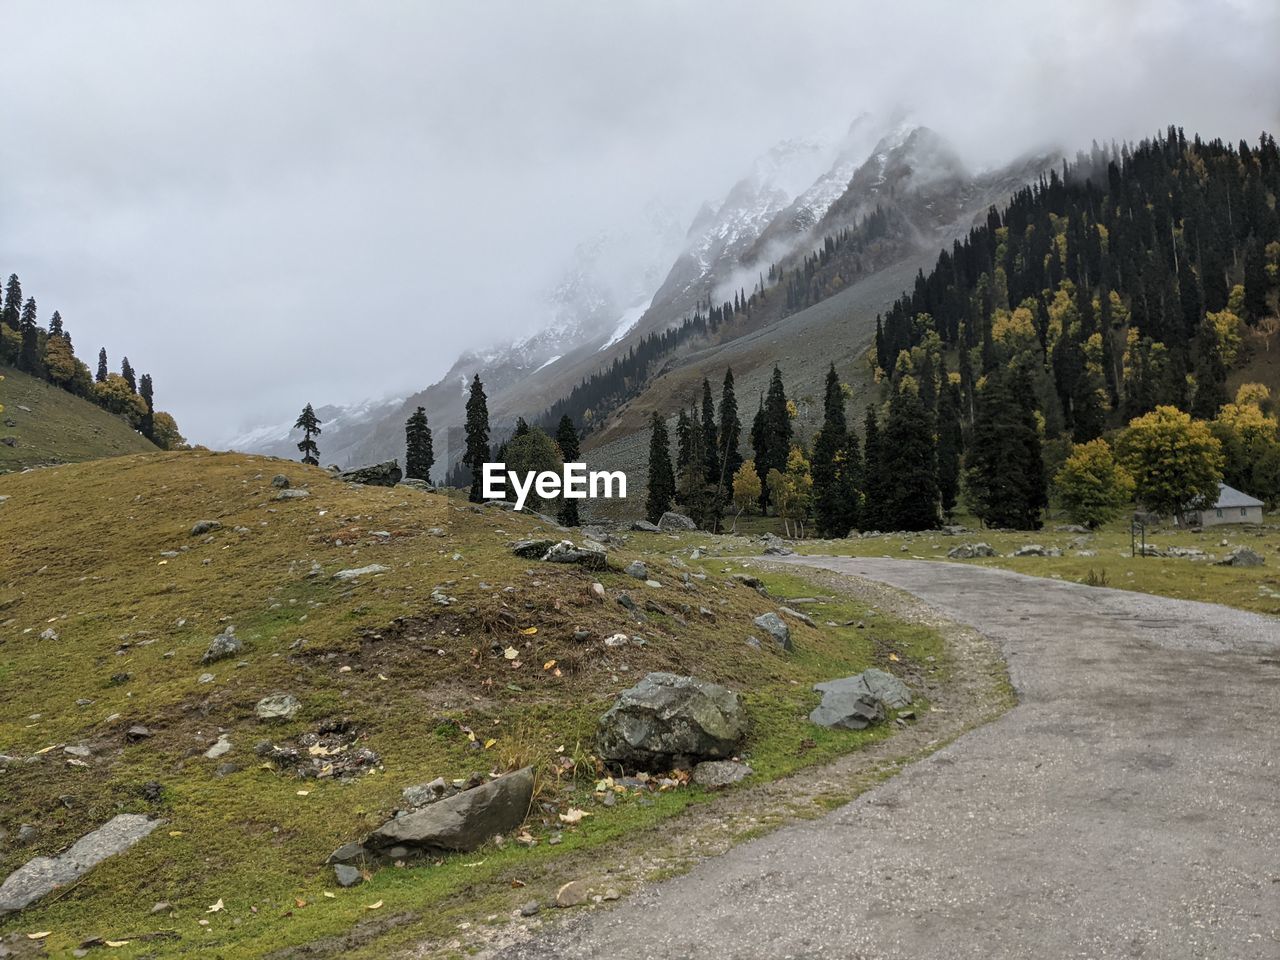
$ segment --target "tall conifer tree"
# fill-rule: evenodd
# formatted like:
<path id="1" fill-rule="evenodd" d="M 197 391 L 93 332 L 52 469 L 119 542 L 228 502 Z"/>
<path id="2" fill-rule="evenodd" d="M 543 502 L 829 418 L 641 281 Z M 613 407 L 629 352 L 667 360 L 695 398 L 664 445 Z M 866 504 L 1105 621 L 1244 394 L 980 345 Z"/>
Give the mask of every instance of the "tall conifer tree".
<path id="1" fill-rule="evenodd" d="M 490 428 L 486 394 L 479 376 L 474 374 L 466 406 L 464 464 L 471 470 L 470 501 L 478 503 L 482 501 L 482 473 L 484 463 L 488 462 L 490 455 Z"/>
<path id="2" fill-rule="evenodd" d="M 424 407 L 418 406 L 405 423 L 406 437 L 405 477 L 430 482 L 430 472 L 434 464 L 433 436 Z"/>
<path id="3" fill-rule="evenodd" d="M 302 462 L 311 465 L 319 465 L 319 448 L 314 438 L 322 434 L 321 423 L 317 417 L 311 404 L 307 403 L 294 425 L 295 429 L 303 430 L 303 439 L 296 444 L 302 455 Z"/>
<path id="4" fill-rule="evenodd" d="M 559 422 L 555 437 L 556 442 L 560 449 L 563 463 L 581 462 L 580 437 L 571 418 L 565 413 Z M 578 500 L 565 497 L 562 502 L 558 517 L 562 525 L 569 527 L 579 527 Z"/>
<path id="5" fill-rule="evenodd" d="M 665 422 L 655 411 L 651 416 L 651 433 L 649 449 L 648 478 L 648 489 L 646 501 L 646 517 L 652 523 L 658 523 L 664 513 L 670 510 L 675 494 L 675 480 L 670 458 L 668 433 Z"/>

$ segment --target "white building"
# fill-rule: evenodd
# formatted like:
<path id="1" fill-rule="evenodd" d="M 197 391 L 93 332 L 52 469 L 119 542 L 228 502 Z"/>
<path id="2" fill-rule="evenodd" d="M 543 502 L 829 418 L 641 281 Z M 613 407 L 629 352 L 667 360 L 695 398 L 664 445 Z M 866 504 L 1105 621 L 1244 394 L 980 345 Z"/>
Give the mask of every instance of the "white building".
<path id="1" fill-rule="evenodd" d="M 1211 507 L 1188 517 L 1190 523 L 1206 527 L 1235 523 L 1260 524 L 1264 521 L 1263 502 L 1252 497 L 1223 483 L 1219 483 L 1219 494 L 1217 502 Z"/>

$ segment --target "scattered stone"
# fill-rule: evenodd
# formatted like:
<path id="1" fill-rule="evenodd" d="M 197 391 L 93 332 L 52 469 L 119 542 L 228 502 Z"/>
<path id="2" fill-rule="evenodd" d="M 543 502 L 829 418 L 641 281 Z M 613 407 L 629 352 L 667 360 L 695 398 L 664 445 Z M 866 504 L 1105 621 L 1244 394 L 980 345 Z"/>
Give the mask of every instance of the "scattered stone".
<path id="1" fill-rule="evenodd" d="M 628 575 L 639 580 L 648 580 L 647 568 L 644 562 L 639 560 L 635 560 L 628 564 L 624 572 Z"/>
<path id="2" fill-rule="evenodd" d="M 630 529 L 637 532 L 646 532 L 655 533 L 660 532 L 660 527 L 646 520 L 639 520 L 632 523 Z"/>
<path id="3" fill-rule="evenodd" d="M 1024 557 L 1028 556 L 1043 557 L 1049 556 L 1048 552 L 1044 546 L 1039 544 L 1027 544 L 1015 550 L 1012 554 L 1013 557 Z"/>
<path id="4" fill-rule="evenodd" d="M 87 746 L 82 744 L 78 745 L 68 745 L 64 747 L 64 752 L 69 755 L 79 758 L 87 758 L 92 756 L 92 750 Z"/>
<path id="5" fill-rule="evenodd" d="M 966 543 L 950 549 L 947 555 L 949 559 L 969 559 L 981 557 L 994 557 L 999 555 L 988 543 L 970 544 Z"/>
<path id="6" fill-rule="evenodd" d="M 1075 534 L 1088 534 L 1092 532 L 1087 527 L 1077 524 L 1065 524 L 1054 527 L 1056 532 Z"/>
<path id="7" fill-rule="evenodd" d="M 663 532 L 678 531 L 696 531 L 698 527 L 694 520 L 685 515 L 669 511 L 662 515 L 658 524 L 658 529 Z"/>
<path id="8" fill-rule="evenodd" d="M 606 592 L 603 584 L 597 582 L 593 582 L 590 588 L 593 594 L 598 598 L 602 600 L 606 597 Z"/>
<path id="9" fill-rule="evenodd" d="M 272 486 L 279 489 L 288 489 L 290 486 L 290 482 L 287 476 L 283 474 L 277 474 L 272 478 L 271 483 Z"/>
<path id="10" fill-rule="evenodd" d="M 625 609 L 633 611 L 636 610 L 636 604 L 633 598 L 628 593 L 620 593 L 617 599 L 617 603 Z"/>
<path id="11" fill-rule="evenodd" d="M 190 530 L 190 536 L 201 536 L 214 531 L 221 529 L 221 523 L 215 520 L 202 520 L 195 523 Z"/>
<path id="12" fill-rule="evenodd" d="M 1265 559 L 1254 550 L 1244 546 L 1238 546 L 1230 551 L 1222 560 L 1217 561 L 1216 565 L 1221 565 L 1237 567 L 1256 567 L 1265 565 Z"/>
<path id="13" fill-rule="evenodd" d="M 403 475 L 396 460 L 391 460 L 386 462 L 337 473 L 337 479 L 349 483 L 388 487 L 395 487 L 402 479 Z"/>
<path id="14" fill-rule="evenodd" d="M 359 884 L 363 881 L 363 876 L 360 870 L 353 866 L 341 863 L 334 864 L 335 880 L 340 887 L 347 888 L 355 886 Z"/>
<path id="15" fill-rule="evenodd" d="M 733 575 L 734 580 L 743 584 L 743 585 L 755 590 L 763 596 L 767 596 L 767 591 L 763 583 L 759 578 L 752 575 L 738 573 Z"/>
<path id="16" fill-rule="evenodd" d="M 261 720 L 290 720 L 294 718 L 301 708 L 301 703 L 294 695 L 287 693 L 276 693 L 263 698 L 258 701 L 255 707 L 255 714 Z"/>
<path id="17" fill-rule="evenodd" d="M 404 846 L 408 851 L 435 854 L 446 851 L 472 851 L 496 835 L 505 834 L 519 826 L 527 815 L 533 797 L 534 773 L 531 766 L 436 802 L 424 808 L 388 821 L 371 833 L 364 843 L 366 849 L 379 853 Z"/>
<path id="18" fill-rule="evenodd" d="M 362 576 L 380 574 L 389 572 L 390 568 L 380 564 L 372 564 L 364 567 L 346 569 L 335 572 L 332 576 L 333 579 L 344 581 L 350 581 L 355 580 Z"/>
<path id="19" fill-rule="evenodd" d="M 44 630 L 40 635 L 40 639 L 46 641 L 57 641 L 61 638 L 57 631 L 51 627 Z"/>
<path id="20" fill-rule="evenodd" d="M 596 571 L 607 569 L 607 555 L 603 546 L 586 540 L 581 547 L 575 547 L 571 541 L 565 540 L 551 546 L 542 558 L 545 562 L 577 564 L 588 570 Z"/>
<path id="21" fill-rule="evenodd" d="M 429 482 L 418 478 L 405 478 L 395 485 L 398 487 L 403 487 L 426 493 L 432 493 L 436 492 L 436 487 Z"/>
<path id="22" fill-rule="evenodd" d="M 227 735 L 224 734 L 219 737 L 217 741 L 204 752 L 204 757 L 210 759 L 216 759 L 223 756 L 231 751 L 232 745 Z"/>
<path id="23" fill-rule="evenodd" d="M 807 615 L 787 606 L 780 606 L 779 611 L 787 616 L 797 620 L 805 624 L 810 627 L 816 627 L 815 622 Z"/>
<path id="24" fill-rule="evenodd" d="M 622 633 L 618 633 L 604 638 L 604 646 L 612 648 L 623 646 L 629 644 L 629 639 L 627 635 Z"/>
<path id="25" fill-rule="evenodd" d="M 17 834 L 17 840 L 20 845 L 25 846 L 34 842 L 38 836 L 38 831 L 33 825 L 27 824 L 21 824 Z"/>
<path id="26" fill-rule="evenodd" d="M 756 617 L 753 622 L 756 626 L 768 633 L 774 641 L 781 649 L 789 651 L 793 649 L 789 628 L 779 615 L 773 612 L 769 612 Z"/>
<path id="27" fill-rule="evenodd" d="M 908 707 L 912 700 L 910 689 L 900 680 L 887 672 L 871 668 L 857 675 L 817 684 L 813 689 L 823 695 L 821 703 L 810 714 L 810 721 L 821 726 L 842 729 L 862 729 L 884 720 L 886 707 L 896 709 Z"/>
<path id="28" fill-rule="evenodd" d="M 0 886 L 0 917 L 21 910 L 55 890 L 79 879 L 104 860 L 129 849 L 144 838 L 163 822 L 140 814 L 119 814 L 96 830 L 80 838 L 66 852 L 54 857 L 35 857 L 9 875 Z"/>
<path id="29" fill-rule="evenodd" d="M 704 761 L 696 765 L 693 772 L 693 783 L 708 789 L 718 789 L 737 784 L 753 774 L 752 768 L 745 763 L 729 760 Z"/>
<path id="30" fill-rule="evenodd" d="M 309 490 L 299 488 L 283 489 L 275 496 L 274 500 L 281 501 L 303 499 L 310 496 Z"/>
<path id="31" fill-rule="evenodd" d="M 402 795 L 411 808 L 420 808 L 451 794 L 456 791 L 441 776 L 431 782 L 403 788 Z"/>
<path id="32" fill-rule="evenodd" d="M 604 759 L 667 770 L 676 760 L 721 759 L 732 756 L 746 731 L 747 715 L 739 695 L 720 685 L 685 676 L 656 672 L 649 674 L 636 686 L 624 691 L 600 720 L 596 737 L 599 755 Z"/>
<path id="33" fill-rule="evenodd" d="M 156 915 L 169 912 L 173 909 L 171 905 L 168 901 L 161 901 L 154 904 L 150 911 L 151 915 Z"/>
<path id="34" fill-rule="evenodd" d="M 135 725 L 128 728 L 125 735 L 127 740 L 131 742 L 138 742 L 153 736 L 149 728 L 143 725 Z"/>
<path id="35" fill-rule="evenodd" d="M 747 645 L 756 650 L 763 650 L 763 645 L 759 638 L 750 635 L 746 640 Z"/>
<path id="36" fill-rule="evenodd" d="M 203 655 L 200 662 L 207 665 L 217 661 L 235 656 L 241 653 L 243 649 L 243 644 L 235 635 L 235 627 L 229 625 L 219 635 L 214 638 Z"/>
<path id="37" fill-rule="evenodd" d="M 562 885 L 557 891 L 555 904 L 559 908 L 567 908 L 581 905 L 587 901 L 590 889 L 586 881 L 580 880 L 575 880 Z"/>
<path id="38" fill-rule="evenodd" d="M 549 539 L 530 539 L 516 542 L 511 548 L 512 555 L 525 559 L 541 559 L 557 542 Z"/>
<path id="39" fill-rule="evenodd" d="M 523 917 L 531 917 L 537 915 L 541 908 L 539 902 L 535 900 L 531 900 L 523 904 L 519 909 L 519 914 Z"/>
<path id="40" fill-rule="evenodd" d="M 1206 555 L 1204 551 L 1197 548 L 1193 548 L 1176 546 L 1172 546 L 1165 549 L 1166 556 L 1173 558 L 1194 559 L 1203 559 Z"/>

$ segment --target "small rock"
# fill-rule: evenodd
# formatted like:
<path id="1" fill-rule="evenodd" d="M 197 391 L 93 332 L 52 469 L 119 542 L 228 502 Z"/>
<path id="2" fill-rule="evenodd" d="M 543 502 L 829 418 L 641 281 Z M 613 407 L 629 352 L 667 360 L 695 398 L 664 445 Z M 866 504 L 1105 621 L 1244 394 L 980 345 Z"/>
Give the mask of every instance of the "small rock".
<path id="1" fill-rule="evenodd" d="M 40 639 L 47 641 L 58 641 L 60 637 L 56 630 L 51 627 L 44 630 L 40 635 Z"/>
<path id="2" fill-rule="evenodd" d="M 379 574 L 389 572 L 389 568 L 383 565 L 377 564 L 374 564 L 363 567 L 346 569 L 338 571 L 333 574 L 333 579 L 344 581 L 350 581 L 355 580 L 362 576 Z"/>
<path id="3" fill-rule="evenodd" d="M 288 489 L 290 486 L 290 482 L 287 476 L 283 474 L 277 474 L 272 478 L 271 483 L 272 486 L 279 489 Z"/>
<path id="4" fill-rule="evenodd" d="M 786 606 L 782 606 L 778 609 L 782 613 L 805 624 L 810 627 L 816 627 L 815 622 L 807 615 Z"/>
<path id="5" fill-rule="evenodd" d="M 289 720 L 296 716 L 301 708 L 300 702 L 294 695 L 286 693 L 277 693 L 263 698 L 255 705 L 255 713 L 260 720 L 273 720 L 278 719 Z"/>
<path id="6" fill-rule="evenodd" d="M 648 580 L 648 575 L 646 566 L 643 561 L 636 560 L 627 565 L 624 572 L 630 576 L 639 580 Z"/>
<path id="7" fill-rule="evenodd" d="M 283 489 L 273 498 L 278 501 L 294 500 L 308 498 L 310 495 L 308 490 L 300 488 Z"/>
<path id="8" fill-rule="evenodd" d="M 539 902 L 535 900 L 531 900 L 523 904 L 519 909 L 520 915 L 524 917 L 532 917 L 539 913 L 541 908 Z"/>
<path id="9" fill-rule="evenodd" d="M 203 655 L 200 662 L 204 664 L 208 664 L 237 655 L 243 651 L 243 644 L 235 635 L 235 626 L 228 626 L 217 636 L 213 639 Z"/>
<path id="10" fill-rule="evenodd" d="M 167 901 L 161 901 L 154 904 L 150 911 L 152 915 L 170 912 L 172 909 L 171 904 Z"/>
<path id="11" fill-rule="evenodd" d="M 221 523 L 215 520 L 202 520 L 195 523 L 190 530 L 190 536 L 200 536 L 222 528 Z"/>
<path id="12" fill-rule="evenodd" d="M 704 761 L 696 765 L 693 772 L 693 783 L 708 789 L 720 789 L 740 782 L 753 774 L 752 768 L 747 764 L 730 760 Z"/>
<path id="13" fill-rule="evenodd" d="M 694 520 L 685 515 L 668 511 L 661 516 L 658 525 L 658 529 L 663 532 L 678 531 L 696 531 L 698 527 Z"/>
<path id="14" fill-rule="evenodd" d="M 232 745 L 226 734 L 220 736 L 216 742 L 205 751 L 204 756 L 209 759 L 216 759 L 228 753 L 232 749 Z"/>
<path id="15" fill-rule="evenodd" d="M 1232 550 L 1221 560 L 1217 561 L 1217 565 L 1221 565 L 1237 567 L 1254 567 L 1263 566 L 1265 562 L 1264 558 L 1254 550 L 1244 546 L 1238 546 Z"/>
<path id="16" fill-rule="evenodd" d="M 574 880 L 563 885 L 557 890 L 555 903 L 558 908 L 567 908 L 577 906 L 587 901 L 590 888 L 586 881 L 580 880 Z"/>
<path id="17" fill-rule="evenodd" d="M 69 745 L 63 748 L 65 753 L 78 758 L 86 758 L 92 756 L 92 749 L 82 744 L 80 745 Z"/>
<path id="18" fill-rule="evenodd" d="M 127 740 L 131 742 L 138 742 L 152 736 L 152 732 L 145 725 L 134 725 L 127 730 L 125 735 Z"/>
<path id="19" fill-rule="evenodd" d="M 335 877 L 336 881 L 340 887 L 347 888 L 355 886 L 361 883 L 363 878 L 360 870 L 353 866 L 341 863 L 334 864 Z"/>

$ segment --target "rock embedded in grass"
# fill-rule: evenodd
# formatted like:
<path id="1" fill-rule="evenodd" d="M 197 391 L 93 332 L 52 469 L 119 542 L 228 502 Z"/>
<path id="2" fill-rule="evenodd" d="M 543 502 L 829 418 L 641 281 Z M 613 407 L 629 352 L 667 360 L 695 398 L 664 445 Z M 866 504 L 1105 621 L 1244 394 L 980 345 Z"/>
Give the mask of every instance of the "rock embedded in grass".
<path id="1" fill-rule="evenodd" d="M 624 572 L 628 575 L 639 580 L 648 580 L 648 575 L 647 568 L 644 562 L 639 560 L 634 560 L 626 566 Z"/>
<path id="2" fill-rule="evenodd" d="M 243 644 L 235 634 L 235 626 L 228 626 L 212 640 L 201 659 L 201 664 L 209 664 L 238 655 L 243 649 Z"/>
<path id="3" fill-rule="evenodd" d="M 910 689 L 897 677 L 875 668 L 870 668 L 857 675 L 817 684 L 812 688 L 823 695 L 821 703 L 810 714 L 810 721 L 821 726 L 839 729 L 862 729 L 883 721 L 886 709 L 900 709 L 908 707 L 912 701 Z"/>
<path id="4" fill-rule="evenodd" d="M 276 693 L 260 699 L 255 706 L 255 715 L 261 720 L 289 720 L 294 718 L 301 709 L 301 704 L 297 697 L 288 693 Z"/>
<path id="5" fill-rule="evenodd" d="M 1238 567 L 1254 567 L 1263 566 L 1265 562 L 1264 558 L 1250 547 L 1240 546 L 1230 551 L 1222 560 L 1217 561 L 1215 565 Z"/>
<path id="6" fill-rule="evenodd" d="M 278 493 L 274 499 L 278 501 L 301 499 L 308 498 L 310 495 L 309 490 L 299 488 L 283 489 Z"/>
<path id="7" fill-rule="evenodd" d="M 190 530 L 190 536 L 200 536 L 221 529 L 222 526 L 220 522 L 215 520 L 202 520 L 195 523 Z"/>
<path id="8" fill-rule="evenodd" d="M 662 515 L 657 526 L 661 532 L 683 531 L 695 531 L 699 528 L 693 519 L 685 515 L 669 511 Z"/>
<path id="9" fill-rule="evenodd" d="M 668 768 L 674 763 L 684 763 L 707 759 L 723 759 L 733 755 L 747 728 L 747 713 L 739 695 L 723 686 L 691 677 L 656 672 L 649 674 L 636 686 L 624 691 L 599 721 L 596 739 L 598 753 L 604 759 L 651 769 Z"/>
<path id="10" fill-rule="evenodd" d="M 695 784 L 708 789 L 719 789 L 736 784 L 751 776 L 754 772 L 750 766 L 742 762 L 729 760 L 714 760 L 700 762 L 695 766 L 692 779 Z"/>
<path id="11" fill-rule="evenodd" d="M 336 571 L 331 578 L 341 581 L 352 581 L 364 576 L 379 574 L 389 572 L 389 568 L 380 564 L 372 564 L 367 566 L 358 568 L 352 568 Z"/>
<path id="12" fill-rule="evenodd" d="M 768 612 L 754 618 L 753 623 L 768 634 L 781 649 L 788 651 L 793 649 L 789 627 L 776 612 Z"/>

